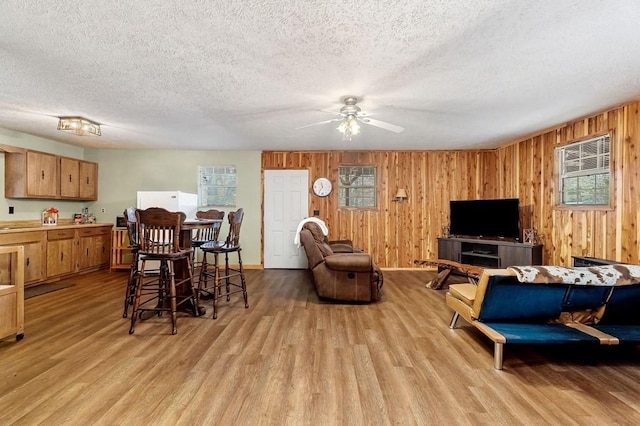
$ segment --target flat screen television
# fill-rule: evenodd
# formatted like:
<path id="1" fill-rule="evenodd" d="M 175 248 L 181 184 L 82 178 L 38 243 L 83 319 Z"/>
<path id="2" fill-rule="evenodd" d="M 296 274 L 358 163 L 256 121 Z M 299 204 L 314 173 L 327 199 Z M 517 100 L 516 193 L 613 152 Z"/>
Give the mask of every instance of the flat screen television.
<path id="1" fill-rule="evenodd" d="M 503 199 L 465 200 L 450 200 L 450 234 L 458 236 L 465 236 L 489 238 L 519 240 L 520 236 L 519 205 L 519 199 L 515 198 Z"/>

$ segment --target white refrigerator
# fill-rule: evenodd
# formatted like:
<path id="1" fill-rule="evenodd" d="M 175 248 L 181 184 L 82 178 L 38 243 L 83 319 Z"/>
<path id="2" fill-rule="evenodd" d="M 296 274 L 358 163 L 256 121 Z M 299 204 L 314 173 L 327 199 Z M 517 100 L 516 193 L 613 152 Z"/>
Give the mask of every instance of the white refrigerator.
<path id="1" fill-rule="evenodd" d="M 179 191 L 137 191 L 137 208 L 142 209 L 153 207 L 161 207 L 173 212 L 181 211 L 185 213 L 187 220 L 194 220 L 197 210 L 197 194 L 187 193 Z"/>

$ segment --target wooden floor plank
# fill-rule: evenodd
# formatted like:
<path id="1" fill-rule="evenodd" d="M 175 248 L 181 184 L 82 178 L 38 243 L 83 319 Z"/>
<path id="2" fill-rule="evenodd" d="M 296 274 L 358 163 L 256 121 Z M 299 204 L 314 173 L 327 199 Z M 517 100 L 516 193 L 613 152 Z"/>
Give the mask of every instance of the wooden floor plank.
<path id="1" fill-rule="evenodd" d="M 433 271 L 385 271 L 384 300 L 373 304 L 331 303 L 317 298 L 307 271 L 248 270 L 249 309 L 245 309 L 240 295 L 234 295 L 230 301 L 220 300 L 218 320 L 211 319 L 211 301 L 206 301 L 207 315 L 197 318 L 184 313 L 178 316 L 178 335 L 172 335 L 168 315 L 137 322 L 135 335 L 128 335 L 129 321 L 120 316 L 127 273 L 102 271 L 76 278 L 73 287 L 25 300 L 25 338 L 19 342 L 8 338 L 0 342 L 0 424 L 98 424 L 191 424 L 350 424 L 640 424 L 640 360 L 638 347 L 602 348 L 587 354 L 577 347 L 506 346 L 503 371 L 494 370 L 491 342 L 463 321 L 455 331 L 448 328 L 451 312 L 444 303 L 445 290 L 431 290 L 424 287 Z"/>

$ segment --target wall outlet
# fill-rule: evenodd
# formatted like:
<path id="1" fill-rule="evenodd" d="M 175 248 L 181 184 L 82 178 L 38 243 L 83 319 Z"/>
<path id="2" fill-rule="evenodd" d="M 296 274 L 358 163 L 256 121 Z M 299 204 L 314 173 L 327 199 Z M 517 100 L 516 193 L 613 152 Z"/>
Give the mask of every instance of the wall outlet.
<path id="1" fill-rule="evenodd" d="M 102 208 L 101 211 L 101 213 L 105 213 L 105 208 Z"/>
<path id="2" fill-rule="evenodd" d="M 14 214 L 14 208 L 13 206 L 9 206 L 9 212 L 7 213 L 11 214 Z"/>

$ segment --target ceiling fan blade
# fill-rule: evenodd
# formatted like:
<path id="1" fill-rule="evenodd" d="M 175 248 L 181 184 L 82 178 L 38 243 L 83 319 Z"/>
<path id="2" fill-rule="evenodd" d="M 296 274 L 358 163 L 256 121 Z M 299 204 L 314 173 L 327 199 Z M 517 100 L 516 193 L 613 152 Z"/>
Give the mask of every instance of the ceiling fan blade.
<path id="1" fill-rule="evenodd" d="M 340 117 L 335 119 L 327 120 L 310 124 L 303 126 L 295 128 L 296 130 L 314 126 L 319 125 L 326 124 L 334 122 L 341 121 Z"/>
<path id="2" fill-rule="evenodd" d="M 387 130 L 397 133 L 402 133 L 405 129 L 402 127 L 398 126 L 378 120 L 367 118 L 363 118 L 359 120 L 366 124 L 367 124 Z"/>

